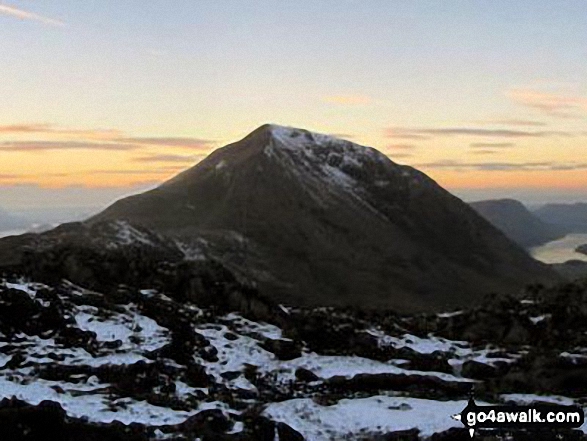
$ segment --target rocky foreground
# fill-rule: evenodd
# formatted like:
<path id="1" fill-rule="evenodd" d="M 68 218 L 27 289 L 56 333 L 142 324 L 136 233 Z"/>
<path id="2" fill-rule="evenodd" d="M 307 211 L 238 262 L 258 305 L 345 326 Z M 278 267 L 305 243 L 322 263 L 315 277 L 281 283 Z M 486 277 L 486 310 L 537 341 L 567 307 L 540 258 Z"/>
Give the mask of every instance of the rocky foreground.
<path id="1" fill-rule="evenodd" d="M 231 440 L 368 440 L 467 439 L 468 435 L 450 416 L 461 411 L 472 388 L 479 403 L 515 403 L 545 402 L 586 404 L 583 397 L 587 394 L 587 309 L 585 285 L 570 284 L 556 292 L 536 289 L 524 299 L 495 299 L 472 309 L 433 315 L 407 316 L 366 314 L 325 308 L 312 310 L 278 307 L 265 314 L 267 321 L 254 321 L 238 313 L 172 299 L 172 293 L 121 286 L 109 293 L 93 292 L 65 281 L 52 286 L 8 276 L 0 282 L 0 424 L 4 439 L 119 440 L 174 439 Z M 586 439 L 581 431 L 564 433 L 564 439 Z M 528 439 L 532 435 L 516 432 L 512 439 Z M 507 434 L 486 435 L 510 440 Z"/>
<path id="2" fill-rule="evenodd" d="M 465 309 L 437 314 L 401 315 L 390 312 L 327 308 L 294 308 L 276 304 L 259 294 L 255 287 L 226 267 L 204 243 L 182 243 L 118 222 L 91 227 L 76 225 L 60 228 L 44 235 L 30 235 L 2 240 L 0 253 L 0 439 L 5 440 L 233 440 L 269 441 L 384 440 L 448 440 L 471 439 L 459 423 L 450 417 L 463 409 L 472 390 L 478 403 L 516 403 L 549 402 L 587 406 L 587 283 L 572 283 L 553 288 L 531 287 L 518 298 L 492 296 Z M 477 439 L 553 439 L 554 434 L 477 432 Z M 586 439 L 583 429 L 558 433 L 562 439 Z"/>

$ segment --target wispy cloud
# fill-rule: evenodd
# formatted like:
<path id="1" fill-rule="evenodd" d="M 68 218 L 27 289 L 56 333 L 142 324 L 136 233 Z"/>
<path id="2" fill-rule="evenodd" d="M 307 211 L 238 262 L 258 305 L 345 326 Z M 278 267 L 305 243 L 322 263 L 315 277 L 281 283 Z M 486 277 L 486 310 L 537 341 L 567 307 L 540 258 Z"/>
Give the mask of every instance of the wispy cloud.
<path id="1" fill-rule="evenodd" d="M 518 130 L 496 129 L 483 129 L 475 128 L 457 127 L 455 128 L 422 129 L 418 132 L 425 135 L 456 136 L 473 136 L 490 137 L 509 138 L 532 137 L 538 137 L 543 136 L 541 132 L 533 132 Z"/>
<path id="2" fill-rule="evenodd" d="M 564 137 L 575 136 L 571 133 L 562 131 L 537 131 L 504 129 L 489 129 L 474 127 L 451 127 L 447 128 L 392 128 L 386 129 L 385 135 L 389 138 L 420 139 L 428 139 L 439 136 L 454 136 L 477 137 L 506 138 L 532 138 L 553 137 L 560 136 Z"/>
<path id="3" fill-rule="evenodd" d="M 498 153 L 498 151 L 494 150 L 484 149 L 480 149 L 482 150 L 473 150 L 471 153 L 474 155 L 492 155 Z"/>
<path id="4" fill-rule="evenodd" d="M 516 144 L 507 142 L 503 143 L 478 142 L 474 143 L 470 143 L 470 147 L 477 148 L 507 148 L 515 146 L 515 145 Z"/>
<path id="5" fill-rule="evenodd" d="M 179 166 L 164 166 L 164 167 L 136 170 L 138 169 L 112 169 L 94 170 L 86 171 L 82 174 L 86 175 L 153 175 L 175 173 L 181 171 L 185 169 L 185 167 Z"/>
<path id="6" fill-rule="evenodd" d="M 420 134 L 411 132 L 410 129 L 402 128 L 389 128 L 385 130 L 385 137 L 390 138 L 396 139 L 415 140 L 420 140 L 427 139 L 430 137 Z"/>
<path id="7" fill-rule="evenodd" d="M 564 118 L 578 118 L 583 113 L 587 112 L 587 97 L 566 95 L 550 93 L 527 89 L 515 89 L 510 91 L 506 94 L 513 102 L 539 111 L 550 116 Z"/>
<path id="8" fill-rule="evenodd" d="M 15 174 L 0 173 L 0 180 L 11 180 L 20 178 L 23 175 Z"/>
<path id="9" fill-rule="evenodd" d="M 71 150 L 78 149 L 109 150 L 132 150 L 151 147 L 171 147 L 184 148 L 204 153 L 209 152 L 214 145 L 214 141 L 199 138 L 183 137 L 130 137 L 121 131 L 113 129 L 73 129 L 61 128 L 48 124 L 34 123 L 36 124 L 22 124 L 0 125 L 0 135 L 18 135 L 35 134 L 37 138 L 41 135 L 49 139 L 41 141 L 36 140 L 26 141 L 11 141 L 0 143 L 0 150 L 9 151 Z"/>
<path id="10" fill-rule="evenodd" d="M 160 146 L 179 147 L 197 149 L 210 149 L 213 144 L 213 141 L 204 139 L 180 137 L 132 137 L 128 138 L 121 138 L 116 140 L 120 141 L 139 144 L 143 145 Z"/>
<path id="11" fill-rule="evenodd" d="M 403 152 L 399 153 L 395 152 L 385 152 L 386 156 L 393 160 L 398 159 L 408 158 L 412 158 L 414 155 L 410 153 Z"/>
<path id="12" fill-rule="evenodd" d="M 325 96 L 321 98 L 322 101 L 331 104 L 350 106 L 365 105 L 370 104 L 373 100 L 369 97 L 364 95 L 344 94 L 346 95 L 341 95 Z"/>
<path id="13" fill-rule="evenodd" d="M 55 127 L 54 125 L 43 123 L 34 123 L 30 124 L 0 125 L 0 134 L 21 134 L 34 133 L 68 137 L 85 138 L 95 140 L 102 140 L 119 139 L 123 137 L 123 133 L 121 131 L 113 129 L 66 129 Z"/>
<path id="14" fill-rule="evenodd" d="M 416 148 L 417 146 L 413 144 L 389 144 L 384 148 L 387 150 L 412 150 Z"/>
<path id="15" fill-rule="evenodd" d="M 44 133 L 50 130 L 51 126 L 47 124 L 17 124 L 13 125 L 4 125 L 0 126 L 0 133 Z"/>
<path id="16" fill-rule="evenodd" d="M 28 152 L 56 150 L 95 150 L 122 151 L 135 150 L 141 147 L 140 146 L 131 144 L 83 142 L 71 142 L 66 141 L 62 142 L 56 141 L 16 141 L 14 142 L 6 142 L 0 143 L 0 151 Z"/>
<path id="17" fill-rule="evenodd" d="M 155 163 L 169 162 L 170 163 L 192 163 L 202 158 L 203 155 L 186 155 L 164 154 L 156 154 L 158 155 L 153 155 L 138 157 L 132 160 L 136 162 Z"/>
<path id="18" fill-rule="evenodd" d="M 1 3 L 0 4 L 0 15 L 5 15 L 19 19 L 23 20 L 27 20 L 36 21 L 48 25 L 62 27 L 66 25 L 63 21 L 47 17 L 30 12 Z"/>
<path id="19" fill-rule="evenodd" d="M 522 162 L 518 163 L 508 162 L 463 162 L 451 160 L 444 160 L 426 163 L 414 164 L 415 167 L 431 169 L 469 170 L 486 171 L 545 171 L 583 170 L 587 168 L 587 163 L 570 163 L 548 162 Z"/>
<path id="20" fill-rule="evenodd" d="M 517 119 L 496 119 L 498 120 L 477 121 L 478 124 L 487 125 L 515 126 L 528 127 L 543 127 L 547 126 L 547 123 L 540 121 L 529 120 Z"/>

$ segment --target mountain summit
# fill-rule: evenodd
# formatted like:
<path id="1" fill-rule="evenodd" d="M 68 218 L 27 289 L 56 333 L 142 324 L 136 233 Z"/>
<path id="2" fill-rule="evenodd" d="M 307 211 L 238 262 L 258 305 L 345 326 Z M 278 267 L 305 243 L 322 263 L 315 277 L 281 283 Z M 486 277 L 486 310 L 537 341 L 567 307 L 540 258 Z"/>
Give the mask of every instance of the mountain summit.
<path id="1" fill-rule="evenodd" d="M 469 304 L 488 292 L 517 290 L 527 283 L 550 280 L 554 276 L 548 267 L 536 262 L 466 204 L 446 191 L 423 173 L 411 167 L 397 164 L 377 150 L 340 139 L 299 129 L 265 124 L 241 140 L 215 151 L 200 163 L 153 190 L 119 201 L 87 222 L 94 223 L 107 220 L 126 220 L 197 245 L 199 252 L 210 253 L 236 272 L 256 283 L 262 294 L 283 303 L 293 305 L 358 305 L 369 308 L 391 307 L 401 311 L 435 310 Z"/>

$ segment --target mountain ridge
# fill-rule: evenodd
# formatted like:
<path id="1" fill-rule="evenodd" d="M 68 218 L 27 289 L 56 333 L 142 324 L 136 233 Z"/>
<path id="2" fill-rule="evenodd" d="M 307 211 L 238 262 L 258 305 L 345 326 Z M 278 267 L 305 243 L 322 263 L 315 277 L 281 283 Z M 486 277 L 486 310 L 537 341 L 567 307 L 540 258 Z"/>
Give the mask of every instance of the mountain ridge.
<path id="1" fill-rule="evenodd" d="M 307 305 L 367 305 L 372 308 L 390 307 L 405 311 L 451 307 L 493 291 L 515 291 L 527 283 L 555 278 L 550 269 L 530 258 L 471 208 L 417 169 L 397 164 L 375 149 L 305 130 L 265 124 L 239 141 L 218 149 L 201 162 L 151 191 L 120 200 L 87 222 L 91 223 L 121 219 L 176 237 L 199 237 L 210 242 L 229 235 L 238 237 L 219 251 L 232 269 L 253 279 L 261 291 L 280 302 Z"/>
<path id="2" fill-rule="evenodd" d="M 534 214 L 544 221 L 560 227 L 569 233 L 587 233 L 587 203 L 583 202 L 577 202 L 572 204 L 556 203 L 547 204 L 534 211 Z"/>
<path id="3" fill-rule="evenodd" d="M 546 243 L 563 237 L 565 233 L 562 228 L 544 222 L 525 207 L 521 202 L 514 199 L 493 199 L 473 202 L 469 204 L 473 208 L 490 222 L 503 232 L 511 239 L 523 247 L 528 248 Z"/>

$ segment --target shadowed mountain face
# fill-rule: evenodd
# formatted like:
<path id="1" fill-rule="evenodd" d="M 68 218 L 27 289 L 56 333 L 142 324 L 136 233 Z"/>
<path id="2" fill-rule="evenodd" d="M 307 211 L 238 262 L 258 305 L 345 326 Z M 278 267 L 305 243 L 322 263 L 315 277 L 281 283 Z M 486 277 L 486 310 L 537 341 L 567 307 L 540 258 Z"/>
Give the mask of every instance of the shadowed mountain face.
<path id="1" fill-rule="evenodd" d="M 471 303 L 488 292 L 517 290 L 528 282 L 547 281 L 555 277 L 549 267 L 536 262 L 466 204 L 443 189 L 424 174 L 410 167 L 398 165 L 376 150 L 308 131 L 266 124 L 238 142 L 217 150 L 203 161 L 152 191 L 119 201 L 90 221 L 126 220 L 162 233 L 207 244 L 228 268 L 256 282 L 260 292 L 284 304 L 313 305 L 356 305 L 369 308 L 389 307 L 404 311 L 434 310 Z"/>
<path id="2" fill-rule="evenodd" d="M 548 204 L 536 210 L 535 213 L 540 219 L 551 224 L 556 225 L 563 229 L 569 233 L 587 233 L 587 203 L 575 203 L 573 204 Z"/>
<path id="3" fill-rule="evenodd" d="M 502 199 L 498 200 L 490 200 L 474 202 L 470 204 L 478 213 L 503 232 L 511 239 L 523 247 L 527 248 L 540 245 L 562 237 L 565 235 L 564 231 L 559 227 L 545 223 L 529 211 L 521 202 L 510 199 Z"/>

